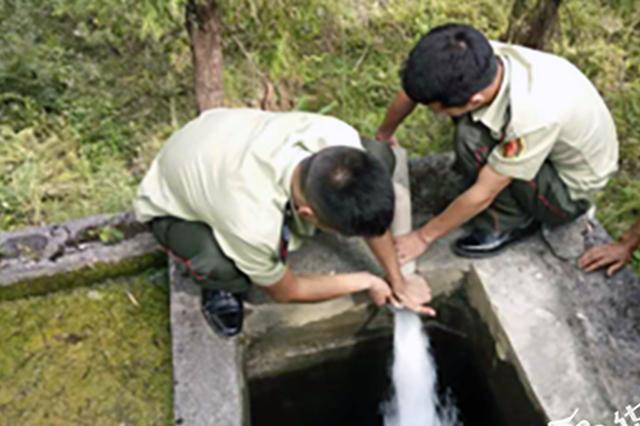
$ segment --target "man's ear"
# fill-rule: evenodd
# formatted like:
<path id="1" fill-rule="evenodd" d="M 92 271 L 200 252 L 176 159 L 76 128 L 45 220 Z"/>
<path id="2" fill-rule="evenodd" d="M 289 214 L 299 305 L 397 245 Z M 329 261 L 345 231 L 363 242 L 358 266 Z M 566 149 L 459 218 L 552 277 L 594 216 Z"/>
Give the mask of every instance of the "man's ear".
<path id="1" fill-rule="evenodd" d="M 481 92 L 477 92 L 470 98 L 467 105 L 473 109 L 475 109 L 479 107 L 485 103 L 487 99 L 485 95 Z"/>

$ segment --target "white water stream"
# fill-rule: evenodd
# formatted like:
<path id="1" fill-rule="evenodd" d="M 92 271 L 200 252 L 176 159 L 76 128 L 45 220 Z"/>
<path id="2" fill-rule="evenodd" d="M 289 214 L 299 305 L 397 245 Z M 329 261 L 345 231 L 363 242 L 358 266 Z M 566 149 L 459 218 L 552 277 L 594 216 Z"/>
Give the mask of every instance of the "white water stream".
<path id="1" fill-rule="evenodd" d="M 393 398 L 383 406 L 385 426 L 462 426 L 458 418 L 458 410 L 448 397 L 441 403 L 437 393 L 437 381 L 436 368 L 430 349 L 430 341 L 423 329 L 421 321 L 417 314 L 406 310 L 399 310 L 394 312 L 394 352 L 391 372 L 393 385 Z"/>
<path id="2" fill-rule="evenodd" d="M 383 404 L 385 426 L 463 426 L 458 419 L 458 409 L 448 397 L 442 402 L 438 398 L 436 368 L 431 352 L 429 339 L 423 328 L 419 315 L 407 310 L 394 310 L 394 349 L 392 369 L 393 395 L 391 400 Z M 411 231 L 411 201 L 408 189 L 394 182 L 395 202 L 395 212 L 392 228 L 393 235 L 400 235 Z M 404 274 L 414 273 L 416 268 L 415 262 L 410 262 L 401 267 Z"/>

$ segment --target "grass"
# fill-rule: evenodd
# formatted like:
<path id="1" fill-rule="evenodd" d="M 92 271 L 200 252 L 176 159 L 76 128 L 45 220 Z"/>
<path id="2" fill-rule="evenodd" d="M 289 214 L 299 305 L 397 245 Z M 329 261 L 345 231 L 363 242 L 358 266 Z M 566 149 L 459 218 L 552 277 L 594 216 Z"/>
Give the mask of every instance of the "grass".
<path id="1" fill-rule="evenodd" d="M 171 2 L 173 12 L 160 21 L 151 35 L 139 28 L 150 26 L 140 9 L 123 10 L 106 1 L 80 8 L 72 2 L 52 3 L 34 0 L 32 6 L 22 8 L 0 7 L 0 28 L 12 41 L 0 47 L 0 192 L 0 229 L 8 229 L 129 208 L 137 184 L 165 138 L 192 116 L 190 53 L 177 2 Z M 277 110 L 307 110 L 335 115 L 358 128 L 363 134 L 372 135 L 384 115 L 385 108 L 399 86 L 398 71 L 404 57 L 418 37 L 433 26 L 452 20 L 472 23 L 495 39 L 507 28 L 511 0 L 471 0 L 463 2 L 440 0 L 360 0 L 349 2 L 334 0 L 221 0 L 220 7 L 224 24 L 225 86 L 227 106 L 258 106 L 267 86 L 274 88 L 267 107 Z M 640 215 L 640 53 L 640 10 L 629 1 L 599 2 L 568 0 L 562 4 L 560 24 L 550 49 L 570 59 L 586 72 L 604 94 L 617 123 L 621 144 L 621 171 L 599 199 L 599 218 L 615 236 Z M 399 129 L 398 138 L 415 156 L 449 149 L 453 126 L 421 108 Z"/>
<path id="2" fill-rule="evenodd" d="M 2 344 L 0 356 L 0 425 L 106 425 L 171 424 L 172 382 L 167 283 L 164 270 L 151 270 L 140 276 L 111 281 L 96 286 L 14 301 L 0 303 L 0 340 Z"/>

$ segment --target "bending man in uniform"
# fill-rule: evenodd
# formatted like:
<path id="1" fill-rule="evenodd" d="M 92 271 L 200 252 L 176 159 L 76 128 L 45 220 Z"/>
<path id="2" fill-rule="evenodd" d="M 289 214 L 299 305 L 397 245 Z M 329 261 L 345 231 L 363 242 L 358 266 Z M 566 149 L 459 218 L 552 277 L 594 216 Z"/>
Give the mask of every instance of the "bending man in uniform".
<path id="1" fill-rule="evenodd" d="M 533 232 L 542 224 L 551 227 L 571 221 L 589 209 L 592 195 L 603 188 L 617 168 L 618 144 L 613 120 L 603 100 L 589 80 L 574 66 L 560 57 L 519 46 L 489 42 L 482 33 L 466 25 L 448 24 L 432 30 L 418 42 L 409 55 L 402 73 L 403 90 L 398 93 L 376 135 L 377 139 L 393 143 L 396 128 L 417 104 L 424 104 L 437 113 L 443 113 L 453 118 L 456 128 L 454 147 L 457 168 L 464 176 L 467 188 L 441 213 L 416 230 L 397 239 L 396 244 L 401 263 L 419 256 L 435 241 L 469 220 L 472 231 L 453 243 L 453 249 L 459 256 L 478 257 L 493 255 L 512 242 Z"/>
<path id="2" fill-rule="evenodd" d="M 415 275 L 407 277 L 401 275 L 389 228 L 394 212 L 394 196 L 390 175 L 394 161 L 392 153 L 385 144 L 363 142 L 353 127 L 334 118 L 303 112 L 277 113 L 246 109 L 213 109 L 203 113 L 172 136 L 155 159 L 139 188 L 133 207 L 139 220 L 150 223 L 153 234 L 179 266 L 202 287 L 202 311 L 211 326 L 223 336 L 233 336 L 241 331 L 243 313 L 241 296 L 254 282 L 278 301 L 318 301 L 366 290 L 377 305 L 393 300 L 420 313 L 434 313 L 426 304 L 430 299 L 430 291 L 425 281 Z M 287 253 L 300 245 L 299 237 L 311 235 L 316 228 L 345 235 L 366 237 L 369 246 L 386 271 L 388 282 L 367 272 L 330 275 L 304 275 L 293 273 L 286 265 Z M 364 150 L 363 143 L 375 149 L 378 157 Z"/>

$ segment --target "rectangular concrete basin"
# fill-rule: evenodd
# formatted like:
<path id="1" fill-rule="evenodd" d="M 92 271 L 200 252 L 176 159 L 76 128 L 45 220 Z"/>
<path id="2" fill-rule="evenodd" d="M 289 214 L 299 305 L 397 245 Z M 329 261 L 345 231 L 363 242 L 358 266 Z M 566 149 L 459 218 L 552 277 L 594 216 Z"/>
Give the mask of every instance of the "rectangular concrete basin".
<path id="1" fill-rule="evenodd" d="M 392 314 L 385 309 L 379 311 L 362 301 L 355 300 L 341 307 L 332 302 L 325 306 L 325 316 L 306 322 L 291 320 L 295 315 L 291 309 L 288 313 L 280 312 L 280 316 L 270 309 L 285 308 L 274 305 L 257 306 L 249 328 L 259 321 L 263 327 L 247 341 L 246 366 L 251 424 L 256 426 L 319 425 L 382 425 L 381 402 L 389 399 L 389 367 L 392 360 Z M 424 325 L 430 337 L 438 370 L 439 392 L 443 398 L 447 394 L 457 402 L 464 425 L 478 426 L 546 425 L 545 418 L 530 397 L 525 384 L 521 383 L 515 367 L 498 351 L 502 351 L 476 308 L 482 305 L 481 293 L 473 291 L 474 281 L 470 275 L 459 270 L 437 270 L 429 273 L 429 279 L 437 294 L 435 304 L 439 312 L 438 320 L 425 320 Z"/>

